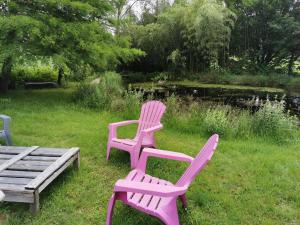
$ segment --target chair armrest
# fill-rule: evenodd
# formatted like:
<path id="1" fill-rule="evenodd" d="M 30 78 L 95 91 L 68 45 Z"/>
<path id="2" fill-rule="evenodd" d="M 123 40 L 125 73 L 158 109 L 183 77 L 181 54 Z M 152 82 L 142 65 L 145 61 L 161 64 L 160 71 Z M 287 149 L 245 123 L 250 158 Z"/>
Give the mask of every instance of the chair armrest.
<path id="1" fill-rule="evenodd" d="M 124 126 L 136 123 L 139 123 L 139 120 L 128 120 L 130 121 L 125 121 L 108 124 L 110 125 L 108 126 L 110 135 L 110 139 L 118 137 L 117 136 L 117 128 L 121 126 Z"/>
<path id="2" fill-rule="evenodd" d="M 187 162 L 191 163 L 194 159 L 194 158 L 185 154 L 181 153 L 163 150 L 156 149 L 150 148 L 144 148 L 142 154 L 137 165 L 137 169 L 141 170 L 141 171 L 145 172 L 146 168 L 147 160 L 149 156 L 153 157 L 162 158 L 180 161 Z"/>
<path id="3" fill-rule="evenodd" d="M 142 131 L 138 138 L 137 142 L 137 146 L 141 146 L 143 141 L 143 138 L 149 133 L 153 133 L 151 132 L 157 131 L 163 128 L 163 125 L 162 124 L 158 124 L 160 125 L 155 126 L 142 130 Z"/>
<path id="4" fill-rule="evenodd" d="M 9 128 L 9 124 L 11 120 L 12 119 L 8 116 L 4 115 L 0 115 L 0 119 L 3 120 L 3 126 L 4 130 L 8 130 Z"/>
<path id="5" fill-rule="evenodd" d="M 118 180 L 115 185 L 114 191 L 117 192 L 131 192 L 145 194 L 154 195 L 164 197 L 173 197 L 178 196 L 183 194 L 187 191 L 187 187 L 183 186 L 184 187 L 172 186 L 168 186 L 155 184 L 139 182 L 134 181 L 122 180 Z"/>
<path id="6" fill-rule="evenodd" d="M 127 120 L 129 121 L 125 121 L 113 123 L 109 124 L 109 128 L 116 127 L 124 126 L 136 123 L 139 123 L 139 120 Z"/>
<path id="7" fill-rule="evenodd" d="M 155 126 L 142 130 L 142 132 L 146 134 L 147 133 L 148 133 L 152 132 L 157 131 L 163 128 L 163 126 L 164 125 L 160 124 L 156 126 Z"/>

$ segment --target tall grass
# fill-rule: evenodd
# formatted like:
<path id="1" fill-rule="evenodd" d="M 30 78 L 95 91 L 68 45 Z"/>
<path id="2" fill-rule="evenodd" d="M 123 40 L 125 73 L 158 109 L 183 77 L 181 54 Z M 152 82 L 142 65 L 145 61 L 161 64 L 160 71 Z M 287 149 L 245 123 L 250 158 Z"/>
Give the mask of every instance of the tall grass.
<path id="1" fill-rule="evenodd" d="M 204 134 L 208 136 L 214 133 L 217 133 L 226 138 L 240 138 L 259 137 L 265 139 L 269 139 L 278 142 L 285 142 L 293 139 L 293 135 L 295 128 L 296 118 L 290 115 L 289 112 L 285 112 L 284 101 L 266 101 L 257 112 L 253 113 L 249 110 L 242 110 L 224 105 L 213 105 L 203 102 L 197 102 L 192 97 L 188 97 L 185 101 L 174 95 L 172 95 L 164 100 L 167 107 L 167 112 L 163 119 L 163 123 L 170 128 L 174 129 L 181 132 L 193 134 Z M 143 100 L 143 93 L 132 90 L 125 90 L 122 86 L 119 75 L 115 73 L 106 73 L 101 79 L 100 83 L 96 85 L 86 84 L 86 83 L 79 86 L 74 96 L 77 102 L 83 106 L 117 113 L 125 119 L 131 119 L 138 118 Z"/>
<path id="2" fill-rule="evenodd" d="M 122 84 L 122 80 L 120 75 L 114 72 L 105 72 L 101 77 L 99 83 L 94 83 L 83 82 L 79 84 L 73 96 L 74 101 L 85 107 L 103 110 L 106 110 L 111 108 L 113 100 L 121 98 L 124 91 L 123 85 Z"/>
<path id="3" fill-rule="evenodd" d="M 293 140 L 294 132 L 296 128 L 296 117 L 289 114 L 289 112 L 285 112 L 284 101 L 276 101 L 272 102 L 268 100 L 262 104 L 260 109 L 257 112 L 253 113 L 249 110 L 242 110 L 223 105 L 211 105 L 189 101 L 192 104 L 186 105 L 177 97 L 173 95 L 166 100 L 167 112 L 164 121 L 168 126 L 179 131 L 193 134 L 198 133 L 206 134 L 208 136 L 214 133 L 217 133 L 226 138 L 253 138 L 257 137 L 283 143 L 289 141 Z"/>

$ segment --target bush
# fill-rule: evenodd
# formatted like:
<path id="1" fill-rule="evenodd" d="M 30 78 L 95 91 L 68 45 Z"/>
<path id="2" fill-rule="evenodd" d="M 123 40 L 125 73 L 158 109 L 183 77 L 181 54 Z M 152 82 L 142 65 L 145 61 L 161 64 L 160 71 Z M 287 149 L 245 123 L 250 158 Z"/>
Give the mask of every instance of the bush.
<path id="1" fill-rule="evenodd" d="M 123 85 L 122 84 L 122 80 L 120 75 L 114 72 L 107 72 L 102 75 L 99 84 L 94 84 L 83 82 L 79 84 L 75 92 L 73 97 L 74 101 L 85 107 L 93 108 L 103 110 L 107 110 L 111 109 L 111 106 L 114 99 L 120 99 L 124 91 Z"/>
<path id="2" fill-rule="evenodd" d="M 259 110 L 254 114 L 253 127 L 253 131 L 258 135 L 264 137 L 271 137 L 277 141 L 282 141 L 287 140 L 293 137 L 293 131 L 295 127 L 296 121 L 296 117 L 290 115 L 289 112 L 285 113 L 285 109 L 284 104 L 285 104 L 284 100 L 271 102 L 272 101 L 267 100 Z"/>
<path id="3" fill-rule="evenodd" d="M 58 71 L 57 69 L 51 61 L 47 62 L 43 62 L 39 60 L 37 62 L 33 63 L 27 63 L 16 65 L 13 69 L 12 74 L 12 78 L 14 82 L 18 85 L 20 85 L 24 83 L 25 82 L 53 82 L 57 81 Z"/>
<path id="4" fill-rule="evenodd" d="M 206 112 L 206 116 L 204 117 L 203 124 L 203 128 L 205 132 L 206 133 L 210 135 L 214 133 L 218 133 L 219 135 L 226 136 L 230 133 L 230 129 L 232 129 L 232 128 L 229 117 L 229 109 L 230 108 L 217 106 L 218 107 L 213 107 L 208 109 Z"/>
<path id="5" fill-rule="evenodd" d="M 127 119 L 138 118 L 140 114 L 141 107 L 143 103 L 143 92 L 131 90 L 129 89 L 124 95 L 124 102 L 125 102 L 123 111 L 122 115 L 124 119 Z"/>
<path id="6" fill-rule="evenodd" d="M 284 103 L 283 101 L 277 101 L 273 102 L 269 101 L 263 104 L 262 108 L 257 112 L 253 114 L 250 110 L 241 110 L 232 108 L 232 107 L 220 105 L 216 106 L 209 103 L 199 103 L 191 99 L 184 102 L 180 100 L 177 96 L 173 95 L 166 99 L 167 112 L 164 118 L 164 122 L 169 128 L 186 133 L 202 133 L 210 136 L 213 133 L 217 133 L 224 137 L 243 137 L 241 138 L 258 137 L 267 138 L 279 142 L 287 141 L 292 139 L 295 128 L 296 117 L 290 116 L 288 112 L 285 112 Z"/>

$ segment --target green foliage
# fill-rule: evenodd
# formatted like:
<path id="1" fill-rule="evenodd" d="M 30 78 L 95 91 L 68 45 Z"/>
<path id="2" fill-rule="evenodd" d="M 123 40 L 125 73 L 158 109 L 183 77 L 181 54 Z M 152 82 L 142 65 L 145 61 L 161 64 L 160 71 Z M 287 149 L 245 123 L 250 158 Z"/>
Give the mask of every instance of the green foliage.
<path id="1" fill-rule="evenodd" d="M 122 80 L 120 75 L 114 72 L 106 72 L 100 77 L 100 81 L 98 84 L 94 84 L 85 82 L 80 83 L 77 88 L 75 92 L 73 97 L 74 101 L 85 107 L 99 109 L 101 110 L 110 109 L 112 103 L 114 99 L 120 99 L 124 91 L 123 85 L 122 84 Z"/>
<path id="2" fill-rule="evenodd" d="M 278 141 L 285 141 L 293 138 L 293 132 L 295 127 L 296 121 L 296 117 L 289 115 L 289 111 L 287 114 L 284 107 L 285 102 L 283 100 L 279 101 L 272 102 L 267 100 L 259 110 L 259 111 L 255 113 L 253 123 L 253 129 L 256 134 L 260 136 L 267 136 L 272 138 Z"/>
<path id="3" fill-rule="evenodd" d="M 130 42 L 125 38 L 116 38 L 105 29 L 105 18 L 110 9 L 110 3 L 103 1 L 88 0 L 83 2 L 67 0 L 61 1 L 2 1 L 0 9 L 1 14 L 0 19 L 0 63 L 9 56 L 13 56 L 14 64 L 19 64 L 21 60 L 31 61 L 36 57 L 52 58 L 55 67 L 64 72 L 69 71 L 73 72 L 73 75 L 78 75 L 78 68 L 85 72 L 82 68 L 87 67 L 91 75 L 95 72 L 101 72 L 110 69 L 114 69 L 120 63 L 126 63 L 143 54 L 140 50 L 134 49 L 130 49 Z M 79 76 L 84 76 L 80 72 Z"/>
<path id="4" fill-rule="evenodd" d="M 64 224 L 68 225 L 105 224 L 106 216 L 106 208 L 112 193 L 112 188 L 117 180 L 127 175 L 130 170 L 129 154 L 112 149 L 110 162 L 105 162 L 108 130 L 108 124 L 124 120 L 118 114 L 111 112 L 99 112 L 74 106 L 70 98 L 71 88 L 50 90 L 32 90 L 29 96 L 28 91 L 19 90 L 10 93 L 11 102 L 7 108 L 1 108 L 1 113 L 9 115 L 13 118 L 11 125 L 15 146 L 29 146 L 33 145 L 56 147 L 80 146 L 81 156 L 81 166 L 79 171 L 71 167 L 59 176 L 40 194 L 41 206 L 40 214 L 34 217 L 29 212 L 26 204 L 4 202 L 0 204 L 1 225 L 33 225 Z M 180 210 L 181 225 L 206 225 L 261 224 L 265 225 L 300 224 L 299 211 L 299 189 L 300 181 L 299 164 L 300 134 L 299 129 L 294 131 L 298 140 L 293 143 L 281 145 L 263 141 L 259 138 L 221 138 L 217 149 L 210 163 L 190 187 L 188 193 L 189 209 L 187 213 Z M 158 148 L 179 152 L 195 157 L 207 139 L 202 133 L 187 133 L 180 128 L 174 129 L 164 120 L 164 128 L 155 134 Z M 158 177 L 165 178 L 175 183 L 186 169 L 188 164 L 170 160 L 149 158 L 147 169 L 148 173 Z M 158 220 L 118 203 L 113 219 L 113 224 L 124 225 L 158 225 Z M 122 138 L 134 137 L 136 130 L 135 125 L 118 129 L 118 136 Z"/>
<path id="5" fill-rule="evenodd" d="M 130 89 L 124 93 L 124 97 L 122 98 L 124 103 L 123 104 L 123 108 L 120 107 L 120 115 L 125 119 L 127 119 L 138 118 L 140 114 L 140 110 L 143 102 L 143 92 L 142 92 L 131 90 Z M 115 111 L 113 107 L 112 110 L 113 113 Z"/>
<path id="6" fill-rule="evenodd" d="M 25 82 L 51 82 L 57 81 L 57 77 L 58 71 L 57 69 L 51 61 L 47 63 L 46 63 L 39 60 L 35 63 L 30 63 L 18 64 L 13 68 L 12 75 L 12 79 L 18 84 L 22 84 Z"/>
<path id="7" fill-rule="evenodd" d="M 229 9 L 225 7 L 218 1 L 209 1 L 195 0 L 190 3 L 183 4 L 181 3 L 176 3 L 159 14 L 155 23 L 151 23 L 144 25 L 138 25 L 134 26 L 129 29 L 133 42 L 133 46 L 141 49 L 147 53 L 146 57 L 141 60 L 136 69 L 142 69 L 142 71 L 156 71 L 169 69 L 174 72 L 180 73 L 187 69 L 197 71 L 205 68 L 209 69 L 211 65 L 218 63 L 222 52 L 226 51 L 229 43 L 231 32 L 235 20 L 235 16 Z"/>
<path id="8" fill-rule="evenodd" d="M 296 122 L 296 117 L 290 116 L 288 112 L 285 112 L 284 105 L 284 101 L 266 101 L 262 106 L 260 110 L 254 114 L 249 110 L 239 110 L 223 105 L 211 105 L 203 102 L 199 103 L 195 102 L 192 98 L 189 98 L 184 101 L 172 94 L 167 100 L 166 98 L 167 112 L 164 118 L 164 122 L 169 127 L 175 130 L 180 130 L 183 132 L 191 134 L 197 134 L 201 133 L 208 136 L 214 133 L 220 134 L 222 138 L 230 138 L 237 137 L 246 138 L 255 137 L 273 141 L 277 143 L 285 143 L 294 139 L 295 126 Z"/>
<path id="9" fill-rule="evenodd" d="M 204 118 L 203 123 L 203 127 L 206 133 L 207 131 L 208 135 L 210 135 L 214 133 L 217 133 L 221 135 L 222 136 L 226 136 L 230 130 L 230 125 L 231 123 L 228 118 L 229 118 L 228 113 L 229 115 L 229 110 L 228 108 L 220 107 L 213 107 L 215 108 L 210 108 L 206 111 L 206 115 Z"/>
<path id="10" fill-rule="evenodd" d="M 300 5 L 299 1 L 290 0 L 274 1 L 243 0 L 241 1 L 233 0 L 228 6 L 237 14 L 238 18 L 232 37 L 230 47 L 232 55 L 242 58 L 239 69 L 246 69 L 250 67 L 252 71 L 264 72 L 270 69 L 270 68 L 274 70 L 279 65 L 283 65 L 286 69 L 286 73 L 293 74 L 293 67 L 300 55 L 300 40 L 299 36 L 300 28 Z"/>

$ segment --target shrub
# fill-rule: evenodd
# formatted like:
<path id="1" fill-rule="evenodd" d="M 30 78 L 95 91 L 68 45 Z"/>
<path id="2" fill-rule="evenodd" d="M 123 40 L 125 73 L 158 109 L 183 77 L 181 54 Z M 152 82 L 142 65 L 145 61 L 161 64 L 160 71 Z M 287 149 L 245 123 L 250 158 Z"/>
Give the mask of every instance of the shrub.
<path id="1" fill-rule="evenodd" d="M 275 140 L 280 142 L 292 138 L 293 134 L 293 128 L 295 127 L 296 119 L 295 117 L 290 115 L 289 112 L 285 113 L 285 104 L 284 100 L 271 102 L 272 101 L 267 100 L 259 110 L 254 114 L 253 125 L 253 131 L 258 135 L 264 137 L 271 137 Z"/>
<path id="2" fill-rule="evenodd" d="M 12 73 L 12 78 L 16 84 L 20 85 L 24 83 L 25 82 L 52 82 L 57 81 L 58 71 L 57 69 L 51 61 L 47 62 L 43 62 L 39 60 L 38 61 L 33 63 L 29 63 L 19 64 L 14 67 Z"/>
<path id="3" fill-rule="evenodd" d="M 209 108 L 206 112 L 206 115 L 203 121 L 203 127 L 204 131 L 210 135 L 210 134 L 217 133 L 220 135 L 227 136 L 230 132 L 231 126 L 232 128 L 229 118 L 229 110 L 231 110 L 227 107 L 222 107 L 218 106 L 217 107 L 213 107 Z"/>
<path id="4" fill-rule="evenodd" d="M 127 119 L 138 118 L 140 113 L 141 107 L 143 103 L 143 93 L 144 92 L 131 90 L 129 89 L 124 95 L 124 103 L 125 101 L 124 109 L 122 114 L 124 119 Z"/>
<path id="5" fill-rule="evenodd" d="M 120 75 L 114 72 L 107 72 L 102 75 L 99 84 L 94 84 L 83 82 L 79 84 L 73 96 L 75 101 L 85 107 L 101 109 L 102 110 L 109 110 L 111 107 L 113 99 L 120 99 L 124 91 L 122 84 L 122 80 Z"/>

